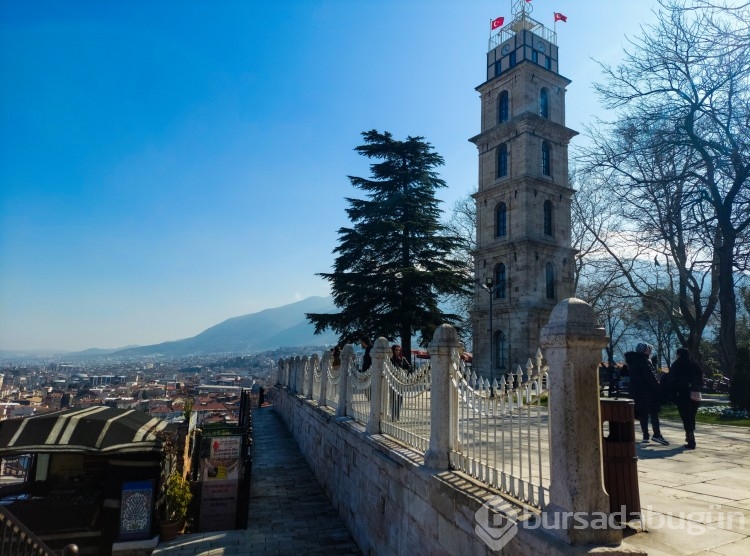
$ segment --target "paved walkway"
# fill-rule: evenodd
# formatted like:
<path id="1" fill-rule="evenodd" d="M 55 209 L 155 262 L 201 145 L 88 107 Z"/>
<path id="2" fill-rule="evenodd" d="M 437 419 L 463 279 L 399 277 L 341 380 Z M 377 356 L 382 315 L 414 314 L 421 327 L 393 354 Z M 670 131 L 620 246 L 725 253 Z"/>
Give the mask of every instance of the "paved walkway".
<path id="1" fill-rule="evenodd" d="M 684 434 L 678 422 L 662 422 L 663 435 L 673 444 L 663 446 L 652 443 L 637 446 L 640 494 L 645 530 L 629 534 L 625 542 L 654 556 L 684 556 L 696 554 L 730 556 L 750 555 L 750 428 L 700 425 L 696 435 L 698 450 L 686 451 L 682 449 Z M 254 411 L 254 459 L 247 530 L 187 535 L 170 542 L 160 544 L 153 554 L 217 556 L 248 555 L 359 554 L 358 549 L 317 482 L 286 427 L 270 406 Z"/>
<path id="2" fill-rule="evenodd" d="M 319 484 L 284 423 L 271 406 L 253 410 L 253 449 L 254 453 L 247 530 L 182 535 L 173 541 L 159 544 L 152 554 L 175 556 L 191 555 L 210 556 L 259 555 L 267 556 L 306 555 L 359 555 L 360 551 Z"/>
<path id="3" fill-rule="evenodd" d="M 699 424 L 696 434 L 697 446 L 695 451 L 683 451 L 684 433 L 680 423 L 662 421 L 662 433 L 671 443 L 668 447 L 652 443 L 637 446 L 641 505 L 647 531 L 627 537 L 628 543 L 644 550 L 651 556 L 678 555 L 683 556 L 695 554 L 733 556 L 747 556 L 750 552 L 750 428 Z M 636 422 L 638 438 L 641 432 Z"/>

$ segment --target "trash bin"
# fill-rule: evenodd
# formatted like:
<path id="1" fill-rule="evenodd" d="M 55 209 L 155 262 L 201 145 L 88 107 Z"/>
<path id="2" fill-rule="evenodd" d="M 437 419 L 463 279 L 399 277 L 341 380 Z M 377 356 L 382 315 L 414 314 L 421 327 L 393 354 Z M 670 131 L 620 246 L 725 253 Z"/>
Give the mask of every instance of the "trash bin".
<path id="1" fill-rule="evenodd" d="M 634 401 L 627 399 L 617 399 L 601 398 L 602 444 L 604 479 L 605 488 L 610 497 L 610 512 L 618 513 L 624 510 L 625 520 L 640 519 L 641 512 L 637 469 L 637 460 L 634 423 Z"/>

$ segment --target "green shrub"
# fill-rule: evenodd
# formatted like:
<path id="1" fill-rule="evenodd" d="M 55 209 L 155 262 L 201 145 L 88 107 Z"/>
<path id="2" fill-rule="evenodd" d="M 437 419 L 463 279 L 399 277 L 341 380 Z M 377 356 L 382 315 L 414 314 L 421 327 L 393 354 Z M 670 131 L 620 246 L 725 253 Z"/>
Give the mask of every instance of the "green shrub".
<path id="1" fill-rule="evenodd" d="M 165 521 L 182 523 L 185 520 L 192 497 L 192 493 L 190 487 L 189 482 L 181 477 L 180 473 L 172 473 L 167 480 L 165 495 Z"/>

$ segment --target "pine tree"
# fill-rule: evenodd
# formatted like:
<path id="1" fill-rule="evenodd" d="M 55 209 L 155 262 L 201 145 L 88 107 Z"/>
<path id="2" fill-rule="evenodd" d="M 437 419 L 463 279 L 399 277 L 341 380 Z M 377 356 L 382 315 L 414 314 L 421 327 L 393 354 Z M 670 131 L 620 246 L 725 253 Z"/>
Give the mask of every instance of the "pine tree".
<path id="1" fill-rule="evenodd" d="M 341 342 L 354 342 L 359 336 L 400 338 L 404 355 L 410 356 L 412 334 L 420 333 L 423 344 L 430 340 L 435 329 L 442 323 L 458 324 L 459 315 L 442 312 L 438 304 L 442 296 L 465 293 L 472 283 L 461 261 L 450 256 L 456 249 L 459 239 L 448 234 L 439 219 L 441 211 L 435 195 L 437 189 L 447 186 L 434 169 L 443 164 L 443 159 L 423 137 L 409 137 L 404 141 L 395 140 L 390 133 L 372 130 L 362 133 L 365 142 L 354 150 L 375 162 L 370 165 L 371 178 L 349 176 L 352 185 L 364 191 L 367 199 L 346 198 L 350 206 L 346 210 L 352 226 L 339 229 L 339 244 L 332 252 L 337 255 L 331 273 L 317 274 L 330 282 L 334 303 L 342 312 L 329 314 L 306 314 L 317 334 L 329 328 L 339 334 Z"/>

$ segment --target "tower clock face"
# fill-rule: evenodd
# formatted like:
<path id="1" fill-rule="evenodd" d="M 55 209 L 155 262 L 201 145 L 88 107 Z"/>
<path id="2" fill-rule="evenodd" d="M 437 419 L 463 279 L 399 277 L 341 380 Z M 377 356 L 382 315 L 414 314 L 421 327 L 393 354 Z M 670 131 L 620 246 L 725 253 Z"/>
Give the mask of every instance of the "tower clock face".
<path id="1" fill-rule="evenodd" d="M 538 51 L 543 52 L 545 52 L 546 48 L 546 46 L 544 42 L 540 40 L 536 42 L 535 47 Z"/>
<path id="2" fill-rule="evenodd" d="M 502 47 L 501 51 L 502 55 L 507 55 L 510 51 L 511 49 L 510 44 L 506 44 Z"/>

